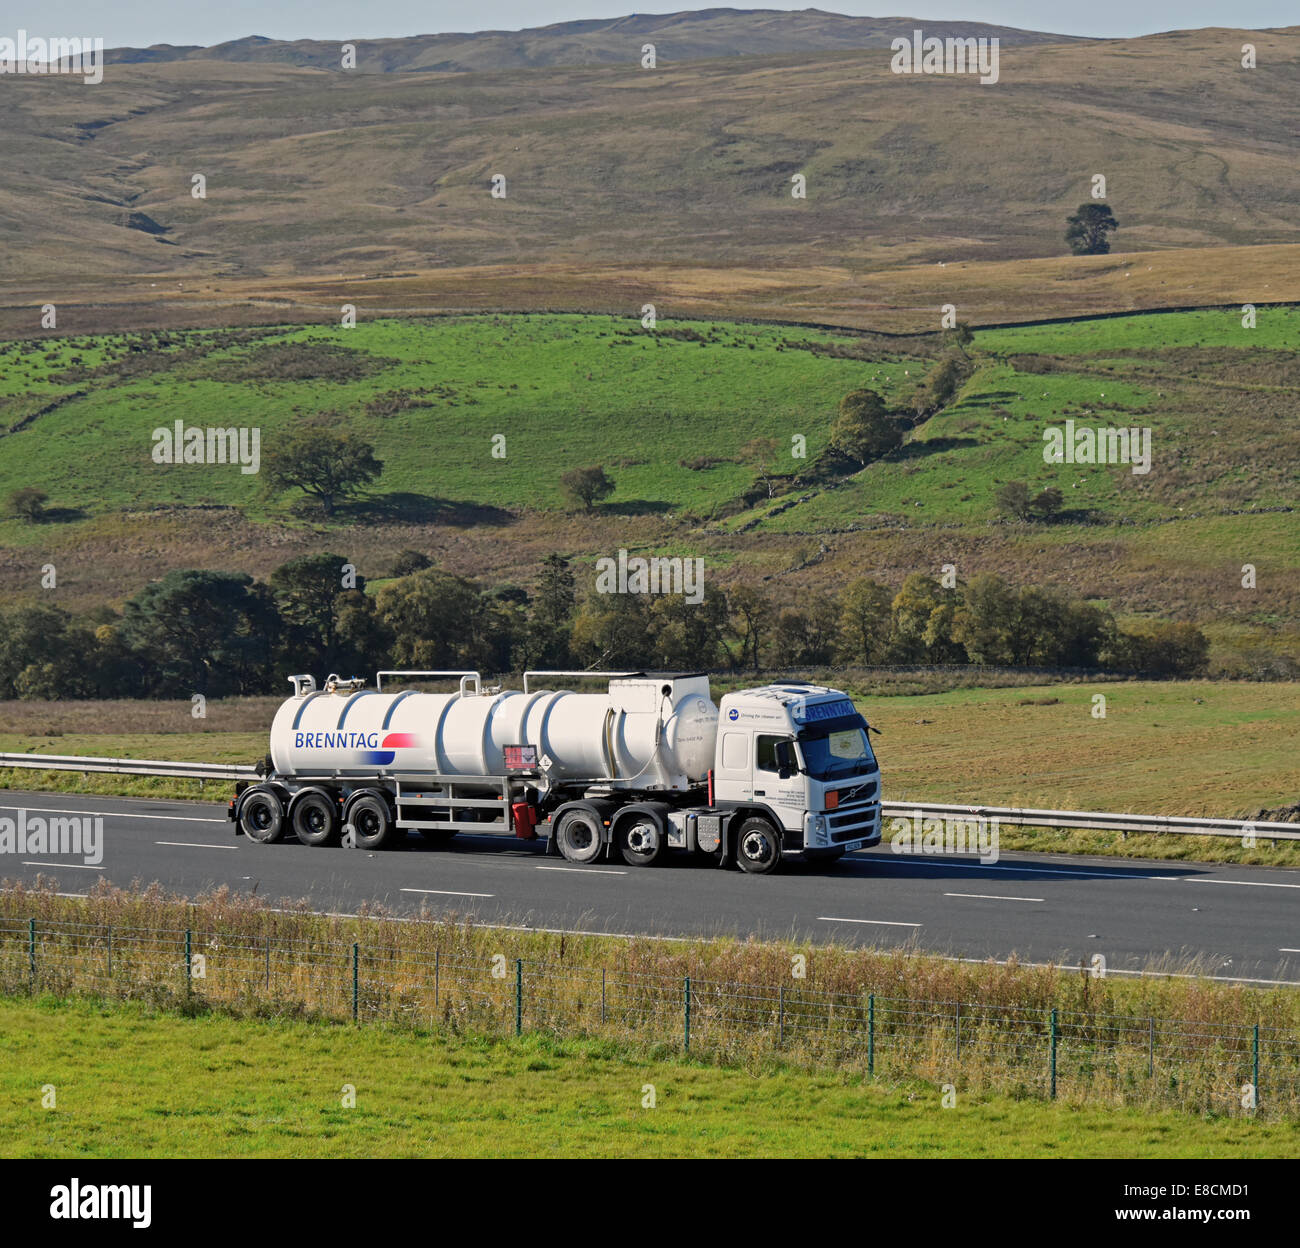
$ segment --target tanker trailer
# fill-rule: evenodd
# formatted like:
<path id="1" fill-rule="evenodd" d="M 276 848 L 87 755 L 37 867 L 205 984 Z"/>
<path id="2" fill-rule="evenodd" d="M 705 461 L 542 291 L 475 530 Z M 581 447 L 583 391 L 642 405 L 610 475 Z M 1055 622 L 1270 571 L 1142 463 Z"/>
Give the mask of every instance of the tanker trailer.
<path id="1" fill-rule="evenodd" d="M 853 838 L 830 826 L 821 804 L 810 817 L 809 786 L 815 780 L 795 761 L 802 757 L 791 707 L 817 694 L 833 694 L 856 723 L 842 742 L 859 770 L 876 771 L 864 725 L 845 695 L 810 687 L 772 687 L 723 698 L 732 725 L 721 737 L 706 674 L 525 672 L 522 690 L 484 689 L 479 672 L 384 671 L 372 689 L 361 679 L 290 677 L 295 691 L 275 715 L 261 783 L 240 782 L 228 811 L 238 833 L 265 844 L 292 834 L 309 846 L 336 844 L 372 849 L 399 845 L 412 830 L 437 843 L 460 832 L 495 833 L 535 840 L 540 823 L 548 830 L 546 852 L 583 864 L 618 853 L 631 865 L 654 865 L 670 847 L 692 850 L 756 873 L 772 870 L 784 856 L 831 857 L 879 840 L 878 781 L 857 791 L 875 804 L 850 818 Z M 605 693 L 530 688 L 536 676 L 608 677 Z M 459 677 L 459 690 L 448 694 L 392 687 L 391 678 L 442 678 Z M 760 732 L 771 719 L 783 732 Z M 774 688 L 785 690 L 783 698 L 762 697 Z"/>

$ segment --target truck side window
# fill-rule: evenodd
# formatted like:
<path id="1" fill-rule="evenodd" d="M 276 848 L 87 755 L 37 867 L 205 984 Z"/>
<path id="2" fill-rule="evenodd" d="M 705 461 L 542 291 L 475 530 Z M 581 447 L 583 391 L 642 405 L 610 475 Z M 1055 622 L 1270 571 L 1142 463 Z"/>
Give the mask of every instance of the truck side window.
<path id="1" fill-rule="evenodd" d="M 776 756 L 776 745 L 782 741 L 789 741 L 789 737 L 770 735 L 761 735 L 756 738 L 756 769 L 778 774 L 779 768 Z"/>

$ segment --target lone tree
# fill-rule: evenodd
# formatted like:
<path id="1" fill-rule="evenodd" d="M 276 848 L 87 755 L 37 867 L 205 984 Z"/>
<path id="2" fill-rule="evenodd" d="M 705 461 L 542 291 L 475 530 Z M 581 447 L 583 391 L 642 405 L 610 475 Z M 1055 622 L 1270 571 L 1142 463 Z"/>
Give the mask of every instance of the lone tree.
<path id="1" fill-rule="evenodd" d="M 572 469 L 562 475 L 561 482 L 561 489 L 566 498 L 573 504 L 581 504 L 585 510 L 590 511 L 595 503 L 609 496 L 615 490 L 615 482 L 607 476 L 602 465 Z"/>
<path id="2" fill-rule="evenodd" d="M 741 462 L 754 467 L 767 490 L 768 499 L 775 495 L 776 482 L 774 477 L 780 462 L 781 446 L 774 437 L 756 437 L 744 445 L 739 452 Z"/>
<path id="3" fill-rule="evenodd" d="M 29 486 L 13 490 L 8 497 L 8 507 L 11 514 L 25 519 L 29 522 L 37 522 L 44 517 L 44 505 L 48 500 L 47 493 L 36 487 Z"/>
<path id="4" fill-rule="evenodd" d="M 1026 520 L 1032 517 L 1032 496 L 1028 486 L 1023 481 L 1011 481 L 1003 484 L 996 490 L 995 499 L 999 511 L 1018 520 Z"/>
<path id="5" fill-rule="evenodd" d="M 1085 203 L 1080 206 L 1073 215 L 1068 218 L 1065 238 L 1074 255 L 1097 255 L 1108 254 L 1110 250 L 1109 234 L 1119 227 L 1110 207 L 1101 203 Z"/>
<path id="6" fill-rule="evenodd" d="M 832 426 L 830 440 L 833 447 L 851 459 L 864 466 L 901 445 L 903 434 L 898 421 L 889 411 L 880 395 L 870 389 L 859 389 L 846 394 L 839 405 L 839 413 Z"/>
<path id="7" fill-rule="evenodd" d="M 383 465 L 375 456 L 373 446 L 351 433 L 338 433 L 315 423 L 299 427 L 277 442 L 264 456 L 263 463 L 268 489 L 275 490 L 298 488 L 316 500 L 325 516 L 332 516 L 339 505 L 355 495 L 381 474 Z"/>

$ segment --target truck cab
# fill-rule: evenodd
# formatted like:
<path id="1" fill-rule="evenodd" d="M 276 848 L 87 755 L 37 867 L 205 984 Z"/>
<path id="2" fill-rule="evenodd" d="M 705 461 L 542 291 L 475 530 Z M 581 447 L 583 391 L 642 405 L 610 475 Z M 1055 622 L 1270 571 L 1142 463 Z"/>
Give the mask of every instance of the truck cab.
<path id="1" fill-rule="evenodd" d="M 713 800 L 717 805 L 747 807 L 765 811 L 782 829 L 783 855 L 801 855 L 809 859 L 837 857 L 847 851 L 871 847 L 881 840 L 880 774 L 865 721 L 844 692 L 820 686 L 788 684 L 766 686 L 725 695 L 721 701 L 715 762 Z"/>

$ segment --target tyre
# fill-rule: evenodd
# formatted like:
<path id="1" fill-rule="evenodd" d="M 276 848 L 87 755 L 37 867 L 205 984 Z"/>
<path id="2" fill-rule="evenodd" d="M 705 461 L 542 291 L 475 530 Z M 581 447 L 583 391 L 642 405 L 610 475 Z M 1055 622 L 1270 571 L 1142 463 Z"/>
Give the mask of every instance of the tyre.
<path id="1" fill-rule="evenodd" d="M 624 861 L 631 866 L 648 866 L 655 865 L 663 860 L 666 850 L 666 833 L 660 822 L 650 814 L 637 814 L 623 823 L 619 830 L 619 848 Z"/>
<path id="2" fill-rule="evenodd" d="M 363 849 L 377 849 L 391 847 L 399 838 L 388 803 L 383 797 L 375 793 L 365 793 L 355 798 L 348 807 L 346 822 L 352 828 L 356 847 Z"/>
<path id="3" fill-rule="evenodd" d="M 781 859 L 780 840 L 777 832 L 768 820 L 760 816 L 751 816 L 743 820 L 736 834 L 735 852 L 737 864 L 743 872 L 754 874 L 764 874 L 775 870 Z"/>
<path id="4" fill-rule="evenodd" d="M 259 788 L 246 793 L 240 808 L 239 824 L 241 829 L 250 840 L 262 843 L 278 842 L 284 834 L 284 807 L 277 793 L 269 788 Z"/>
<path id="5" fill-rule="evenodd" d="M 325 790 L 312 789 L 304 791 L 297 796 L 290 807 L 290 823 L 298 840 L 307 846 L 319 846 L 331 844 L 339 840 L 340 824 L 338 801 Z"/>
<path id="6" fill-rule="evenodd" d="M 604 847 L 602 838 L 603 828 L 602 822 L 595 812 L 589 809 L 577 808 L 564 812 L 556 822 L 554 834 L 560 852 L 567 861 L 584 864 L 590 863 L 598 859 Z"/>

